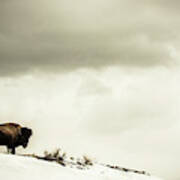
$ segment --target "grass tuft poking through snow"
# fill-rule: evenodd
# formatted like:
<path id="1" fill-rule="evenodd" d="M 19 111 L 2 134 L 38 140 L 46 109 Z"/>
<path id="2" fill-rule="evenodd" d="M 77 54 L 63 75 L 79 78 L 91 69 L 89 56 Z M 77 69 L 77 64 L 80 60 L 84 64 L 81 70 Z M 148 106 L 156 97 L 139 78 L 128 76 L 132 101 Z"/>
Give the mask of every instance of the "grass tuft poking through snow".
<path id="1" fill-rule="evenodd" d="M 61 153 L 58 149 L 56 152 L 52 153 L 45 152 L 44 156 L 38 156 L 33 154 L 31 155 L 16 155 L 0 154 L 0 165 L 1 179 L 11 180 L 15 178 L 19 180 L 30 180 L 34 179 L 45 180 L 60 180 L 58 179 L 65 180 L 162 180 L 158 178 L 148 175 L 144 173 L 138 173 L 139 171 L 132 170 L 115 166 L 105 165 L 94 162 L 86 156 L 77 159 L 72 157 L 68 158 L 65 153 Z"/>

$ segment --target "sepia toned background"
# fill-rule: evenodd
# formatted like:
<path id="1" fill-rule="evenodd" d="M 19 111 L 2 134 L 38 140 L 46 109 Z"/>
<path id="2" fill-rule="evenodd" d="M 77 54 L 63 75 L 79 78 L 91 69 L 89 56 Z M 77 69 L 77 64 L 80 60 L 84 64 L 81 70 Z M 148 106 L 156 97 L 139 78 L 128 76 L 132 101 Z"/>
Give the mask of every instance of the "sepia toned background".
<path id="1" fill-rule="evenodd" d="M 130 168 L 143 169 L 170 180 L 180 180 L 180 165 L 179 157 L 180 145 L 180 124 L 179 120 L 180 114 L 180 83 L 179 61 L 180 55 L 180 16 L 179 12 L 180 1 L 156 0 L 147 1 L 143 0 L 134 1 L 126 0 L 79 0 L 75 1 L 71 0 L 0 0 L 0 123 L 12 121 L 32 128 L 34 133 L 28 148 L 25 152 L 43 153 L 44 149 L 50 151 L 61 146 L 68 153 L 80 155 L 86 154 L 99 161 L 113 163 Z M 6 151 L 2 147 L 0 151 Z"/>

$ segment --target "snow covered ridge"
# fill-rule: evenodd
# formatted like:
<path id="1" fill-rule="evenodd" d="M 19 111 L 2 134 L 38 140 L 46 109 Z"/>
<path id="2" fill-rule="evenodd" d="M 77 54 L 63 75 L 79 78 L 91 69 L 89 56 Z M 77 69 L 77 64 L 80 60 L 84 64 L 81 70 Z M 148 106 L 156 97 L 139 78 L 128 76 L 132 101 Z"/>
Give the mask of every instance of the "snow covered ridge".
<path id="1" fill-rule="evenodd" d="M 0 154 L 0 167 L 1 179 L 11 180 L 15 178 L 15 179 L 22 180 L 30 180 L 34 179 L 43 180 L 162 180 L 162 179 L 155 177 L 137 173 L 118 170 L 113 169 L 103 165 L 96 163 L 92 165 L 88 165 L 82 170 L 78 169 L 83 165 L 79 165 L 72 160 L 72 161 L 68 163 L 64 166 L 57 164 L 59 163 L 40 160 L 30 156 L 29 157 L 13 155 L 4 154 Z"/>
<path id="2" fill-rule="evenodd" d="M 94 165 L 94 163 L 91 159 L 86 156 L 84 156 L 81 158 L 76 158 L 72 157 L 68 158 L 66 155 L 66 153 L 60 153 L 60 149 L 57 149 L 55 152 L 51 153 L 50 153 L 46 151 L 44 156 L 40 156 L 33 154 L 25 154 L 20 156 L 22 156 L 31 157 L 42 160 L 53 162 L 55 162 L 63 166 L 67 166 L 73 168 L 82 169 L 90 169 L 90 167 Z M 140 171 L 132 169 L 125 168 L 117 166 L 115 166 L 107 164 L 101 164 L 96 162 L 96 164 L 116 170 L 127 172 L 129 172 L 141 174 L 145 175 L 150 176 L 150 174 L 144 171 Z"/>

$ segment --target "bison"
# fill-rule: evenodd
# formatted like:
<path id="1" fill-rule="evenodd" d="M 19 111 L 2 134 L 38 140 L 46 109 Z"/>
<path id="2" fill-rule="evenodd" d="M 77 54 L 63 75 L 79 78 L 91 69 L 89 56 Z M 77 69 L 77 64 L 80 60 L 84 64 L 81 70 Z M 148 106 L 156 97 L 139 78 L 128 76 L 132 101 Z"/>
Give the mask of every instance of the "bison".
<path id="1" fill-rule="evenodd" d="M 7 147 L 8 153 L 15 154 L 15 148 L 19 146 L 23 146 L 25 148 L 27 147 L 29 140 L 29 139 L 32 134 L 32 130 L 26 127 L 22 127 L 18 124 L 14 123 L 3 123 L 5 124 L 0 124 L 0 145 L 3 145 Z"/>

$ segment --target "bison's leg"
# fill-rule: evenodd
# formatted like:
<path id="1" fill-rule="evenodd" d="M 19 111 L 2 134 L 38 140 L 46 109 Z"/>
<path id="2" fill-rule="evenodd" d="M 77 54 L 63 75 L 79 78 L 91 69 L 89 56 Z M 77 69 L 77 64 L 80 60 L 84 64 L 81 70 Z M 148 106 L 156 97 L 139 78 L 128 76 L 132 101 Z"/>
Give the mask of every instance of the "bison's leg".
<path id="1" fill-rule="evenodd" d="M 7 153 L 9 154 L 10 153 L 10 149 L 7 145 Z"/>
<path id="2" fill-rule="evenodd" d="M 16 153 L 15 148 L 16 147 L 13 147 L 11 153 L 11 154 L 15 154 Z"/>

